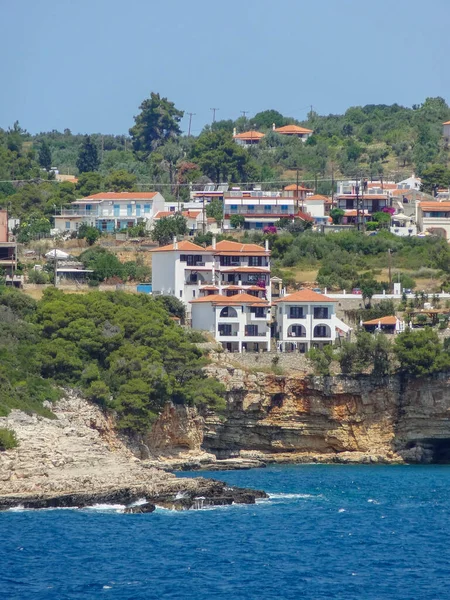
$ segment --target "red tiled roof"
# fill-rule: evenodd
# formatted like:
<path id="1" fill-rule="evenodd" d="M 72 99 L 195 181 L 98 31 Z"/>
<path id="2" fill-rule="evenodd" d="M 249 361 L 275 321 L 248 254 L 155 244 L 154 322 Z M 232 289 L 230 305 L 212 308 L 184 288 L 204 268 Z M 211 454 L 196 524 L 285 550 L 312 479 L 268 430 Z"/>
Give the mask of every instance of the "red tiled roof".
<path id="1" fill-rule="evenodd" d="M 428 201 L 423 201 L 418 204 L 423 211 L 423 209 L 427 210 L 436 211 L 447 209 L 445 210 L 450 210 L 450 202 Z"/>
<path id="2" fill-rule="evenodd" d="M 379 325 L 377 324 L 386 325 L 396 325 L 398 319 L 394 316 L 383 316 L 385 317 L 377 318 L 363 322 L 363 325 Z"/>
<path id="3" fill-rule="evenodd" d="M 173 216 L 176 214 L 180 214 L 173 211 L 159 211 L 153 218 L 157 220 L 161 218 Z M 186 218 L 197 218 L 197 216 L 203 211 L 199 210 L 197 211 L 195 210 L 189 210 L 185 211 L 182 211 L 182 216 Z"/>
<path id="4" fill-rule="evenodd" d="M 248 140 L 259 139 L 257 140 L 264 138 L 265 134 L 255 131 L 248 131 L 233 135 L 234 139 Z"/>
<path id="5" fill-rule="evenodd" d="M 393 183 L 389 183 L 373 182 L 369 182 L 368 181 L 367 186 L 368 189 L 373 188 L 382 188 L 388 190 L 393 190 L 397 189 L 397 184 Z"/>
<path id="6" fill-rule="evenodd" d="M 273 302 L 278 303 L 285 303 L 283 302 L 292 303 L 302 302 L 317 303 L 330 303 L 334 302 L 334 300 L 322 294 L 320 294 L 311 290 L 305 289 L 285 296 Z"/>
<path id="7" fill-rule="evenodd" d="M 319 194 L 315 194 L 311 196 L 307 196 L 306 198 L 307 202 L 309 200 L 321 200 L 325 202 L 327 202 L 331 201 L 330 199 L 325 196 Z"/>
<path id="8" fill-rule="evenodd" d="M 443 125 L 450 125 L 450 121 L 446 121 L 448 122 L 444 122 Z"/>
<path id="9" fill-rule="evenodd" d="M 155 197 L 158 192 L 102 192 L 88 196 L 84 197 L 88 199 L 109 200 L 120 200 L 147 199 L 151 199 Z"/>
<path id="10" fill-rule="evenodd" d="M 295 125 L 287 125 L 275 129 L 276 132 L 282 134 L 290 135 L 295 134 L 302 134 L 313 133 L 313 130 L 312 130 L 302 127 Z"/>
<path id="11" fill-rule="evenodd" d="M 149 251 L 153 252 L 157 252 L 180 251 L 184 251 L 200 253 L 209 253 L 204 248 L 193 243 L 188 241 L 181 241 L 177 243 L 177 248 L 175 248 L 173 243 L 168 245 L 156 248 Z"/>
<path id="12" fill-rule="evenodd" d="M 269 304 L 267 300 L 248 294 L 244 293 L 240 293 L 232 296 L 216 295 L 211 295 L 200 298 L 190 301 L 190 303 L 205 303 L 209 302 L 215 305 L 239 305 L 246 304 L 264 306 L 268 306 Z"/>
<path id="13" fill-rule="evenodd" d="M 266 251 L 263 247 L 256 244 L 243 244 L 239 242 L 230 241 L 226 240 L 221 240 L 223 241 L 217 242 L 215 250 L 211 245 L 206 248 L 209 252 L 213 252 L 215 255 L 226 254 L 234 255 L 239 254 L 248 255 L 248 254 L 252 255 L 256 254 L 263 255 L 269 255 L 271 251 Z"/>
<path id="14" fill-rule="evenodd" d="M 297 191 L 297 185 L 295 184 L 291 184 L 289 185 L 284 187 L 284 190 L 287 191 Z M 314 191 L 310 188 L 308 188 L 301 185 L 298 186 L 298 191 Z"/>

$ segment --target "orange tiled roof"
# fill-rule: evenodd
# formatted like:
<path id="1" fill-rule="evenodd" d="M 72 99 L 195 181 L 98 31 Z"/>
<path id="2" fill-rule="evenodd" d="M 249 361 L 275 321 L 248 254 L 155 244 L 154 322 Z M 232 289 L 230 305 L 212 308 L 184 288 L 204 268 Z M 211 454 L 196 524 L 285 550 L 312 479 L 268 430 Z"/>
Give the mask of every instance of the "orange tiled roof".
<path id="1" fill-rule="evenodd" d="M 257 131 L 248 131 L 233 135 L 234 139 L 249 140 L 258 139 L 258 140 L 263 138 L 266 135 L 262 133 Z"/>
<path id="2" fill-rule="evenodd" d="M 122 200 L 145 199 L 151 199 L 155 197 L 158 192 L 102 192 L 91 195 L 85 197 L 89 199 L 108 200 L 117 200 L 122 199 Z"/>
<path id="3" fill-rule="evenodd" d="M 197 216 L 202 213 L 201 212 L 200 210 L 189 210 L 185 211 L 182 211 L 182 216 L 186 218 L 197 218 Z M 173 211 L 160 211 L 155 215 L 154 219 L 158 220 L 160 218 L 173 216 L 176 214 L 180 214 Z"/>
<path id="4" fill-rule="evenodd" d="M 410 194 L 415 191 L 411 189 L 394 189 L 392 193 L 393 196 L 402 196 Z M 416 192 L 418 191 L 417 189 Z"/>
<path id="5" fill-rule="evenodd" d="M 175 248 L 173 243 L 168 245 L 156 248 L 150 251 L 153 252 L 157 252 L 180 251 L 184 251 L 200 253 L 209 253 L 204 248 L 193 243 L 188 241 L 181 241 L 177 243 L 177 248 Z"/>
<path id="6" fill-rule="evenodd" d="M 397 321 L 397 317 L 393 316 L 383 316 L 385 317 L 378 318 L 363 322 L 363 325 L 379 325 L 377 324 L 386 325 L 396 325 Z"/>
<path id="7" fill-rule="evenodd" d="M 297 191 L 297 185 L 295 184 L 291 184 L 289 185 L 284 187 L 284 190 L 287 191 Z M 298 187 L 298 191 L 314 191 L 310 188 L 307 188 L 303 186 L 299 185 Z"/>
<path id="8" fill-rule="evenodd" d="M 322 200 L 325 202 L 327 202 L 331 200 L 325 196 L 318 194 L 314 194 L 314 195 L 306 197 L 306 200 Z"/>
<path id="9" fill-rule="evenodd" d="M 345 215 L 343 216 L 349 217 L 353 216 L 357 216 L 358 214 L 357 210 L 345 210 Z M 362 211 L 361 209 L 360 211 L 359 211 L 362 216 L 363 213 L 365 217 L 366 216 L 369 214 L 367 210 Z"/>
<path id="10" fill-rule="evenodd" d="M 274 301 L 276 303 L 281 303 L 285 302 L 290 303 L 304 302 L 317 303 L 330 303 L 334 302 L 334 300 L 322 294 L 320 294 L 311 290 L 305 289 L 293 293 Z"/>
<path id="11" fill-rule="evenodd" d="M 234 255 L 239 254 L 247 255 L 249 254 L 254 255 L 255 253 L 261 255 L 269 255 L 271 251 L 266 251 L 263 247 L 256 244 L 243 244 L 243 243 L 225 240 L 221 240 L 223 241 L 218 242 L 215 249 L 211 246 L 207 246 L 207 250 L 214 253 L 215 255 L 226 254 Z"/>
<path id="12" fill-rule="evenodd" d="M 396 190 L 397 188 L 397 184 L 393 183 L 389 183 L 373 182 L 369 182 L 368 181 L 367 186 L 368 189 L 373 188 L 382 188 L 388 190 Z"/>
<path id="13" fill-rule="evenodd" d="M 428 201 L 423 201 L 419 203 L 419 205 L 421 209 L 430 210 L 434 210 L 445 209 L 450 210 L 450 202 Z"/>
<path id="14" fill-rule="evenodd" d="M 450 121 L 446 121 L 448 122 L 444 122 L 443 125 L 450 125 Z"/>
<path id="15" fill-rule="evenodd" d="M 275 131 L 281 134 L 289 135 L 313 133 L 313 130 L 312 130 L 302 127 L 295 125 L 287 125 L 277 128 L 276 127 L 274 131 Z"/>
<path id="16" fill-rule="evenodd" d="M 191 301 L 190 303 L 205 303 L 209 302 L 215 305 L 221 306 L 224 305 L 239 305 L 246 304 L 268 306 L 269 304 L 267 300 L 245 293 L 241 293 L 232 296 L 216 295 L 211 295 L 196 299 Z"/>

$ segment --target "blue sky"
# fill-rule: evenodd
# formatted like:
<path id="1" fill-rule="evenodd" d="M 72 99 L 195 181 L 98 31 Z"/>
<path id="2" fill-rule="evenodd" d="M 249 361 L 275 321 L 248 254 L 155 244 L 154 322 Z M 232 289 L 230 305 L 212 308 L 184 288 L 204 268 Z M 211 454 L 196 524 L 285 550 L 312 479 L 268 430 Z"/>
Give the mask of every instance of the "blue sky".
<path id="1" fill-rule="evenodd" d="M 243 109 L 252 114 L 271 107 L 298 119 L 305 118 L 310 105 L 321 114 L 344 112 L 349 106 L 377 103 L 410 105 L 421 102 L 428 96 L 441 96 L 450 102 L 450 79 L 448 75 L 450 0 L 336 0 L 164 0 L 0 0 L 3 27 L 0 42 L 1 61 L 0 126 L 5 128 L 17 120 L 32 133 L 69 127 L 73 132 L 127 133 L 142 100 L 154 91 L 168 97 L 179 108 L 193 113 L 192 132 L 196 135 L 212 117 L 210 107 L 219 107 L 216 119 L 237 118 Z"/>

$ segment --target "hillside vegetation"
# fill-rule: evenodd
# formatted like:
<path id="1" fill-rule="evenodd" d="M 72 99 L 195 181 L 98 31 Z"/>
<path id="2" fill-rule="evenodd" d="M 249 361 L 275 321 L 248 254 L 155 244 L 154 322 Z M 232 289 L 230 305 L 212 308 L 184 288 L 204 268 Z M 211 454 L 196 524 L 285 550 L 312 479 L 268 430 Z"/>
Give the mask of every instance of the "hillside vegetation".
<path id="1" fill-rule="evenodd" d="M 207 361 L 200 350 L 190 341 L 191 335 L 173 321 L 168 308 L 175 304 L 162 298 L 154 299 L 144 295 L 93 292 L 85 295 L 71 295 L 52 289 L 46 291 L 43 298 L 37 303 L 20 292 L 4 289 L 0 293 L 0 414 L 7 414 L 11 407 L 50 416 L 51 412 L 42 405 L 45 400 L 55 401 L 59 395 L 54 384 L 79 388 L 87 398 L 117 413 L 119 427 L 131 431 L 141 431 L 148 428 L 162 406 L 169 400 L 181 404 L 221 408 L 223 388 L 219 382 L 205 377 L 202 370 Z"/>

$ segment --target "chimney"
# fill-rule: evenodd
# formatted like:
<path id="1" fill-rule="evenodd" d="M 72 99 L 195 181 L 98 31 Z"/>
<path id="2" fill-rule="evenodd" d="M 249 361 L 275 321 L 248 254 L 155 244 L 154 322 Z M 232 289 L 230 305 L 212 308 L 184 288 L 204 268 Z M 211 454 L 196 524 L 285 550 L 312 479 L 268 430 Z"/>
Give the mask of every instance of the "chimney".
<path id="1" fill-rule="evenodd" d="M 274 130 L 275 132 L 276 127 L 274 122 L 272 125 L 273 132 Z"/>
<path id="2" fill-rule="evenodd" d="M 269 251 L 269 242 L 267 238 L 265 241 L 265 251 Z"/>
<path id="3" fill-rule="evenodd" d="M 216 250 L 216 237 L 217 236 L 213 235 L 212 240 L 212 246 L 213 250 Z"/>
<path id="4" fill-rule="evenodd" d="M 177 238 L 175 235 L 173 238 L 173 246 L 174 250 L 178 250 L 178 245 Z"/>
<path id="5" fill-rule="evenodd" d="M 237 136 L 236 135 L 236 127 L 234 127 L 233 130 L 233 137 Z"/>

